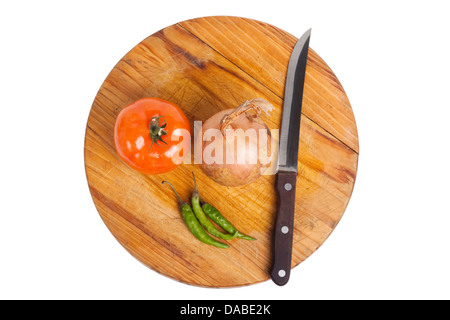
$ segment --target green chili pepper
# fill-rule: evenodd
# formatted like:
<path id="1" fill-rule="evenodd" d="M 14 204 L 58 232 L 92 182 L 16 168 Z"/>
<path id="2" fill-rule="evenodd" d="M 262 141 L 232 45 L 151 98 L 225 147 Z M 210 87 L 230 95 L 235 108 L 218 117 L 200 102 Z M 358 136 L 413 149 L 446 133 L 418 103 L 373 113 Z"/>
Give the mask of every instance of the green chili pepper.
<path id="1" fill-rule="evenodd" d="M 234 239 L 238 234 L 237 230 L 231 234 L 225 234 L 219 231 L 208 219 L 203 211 L 202 207 L 200 205 L 200 196 L 197 187 L 195 179 L 194 172 L 193 175 L 195 188 L 191 198 L 192 208 L 194 213 L 201 225 L 205 228 L 207 232 L 218 238 L 226 240 Z"/>
<path id="2" fill-rule="evenodd" d="M 237 232 L 237 237 L 242 239 L 249 240 L 256 240 L 256 239 L 247 235 L 240 233 L 222 214 L 214 207 L 211 204 L 207 203 L 203 203 L 202 208 L 206 215 L 225 230 L 230 233 L 233 234 Z"/>
<path id="3" fill-rule="evenodd" d="M 198 192 L 194 172 L 193 175 L 195 187 L 194 194 L 197 193 L 199 198 L 200 202 L 203 203 L 202 207 L 203 211 L 210 219 L 216 223 L 226 231 L 230 234 L 239 238 L 247 240 L 256 240 L 256 239 L 247 235 L 240 233 L 221 213 L 214 207 L 210 204 L 205 202 L 201 197 Z M 194 201 L 193 206 L 194 208 Z M 195 213 L 195 208 L 194 211 Z"/>
<path id="4" fill-rule="evenodd" d="M 163 181 L 162 184 L 166 183 L 171 186 L 177 197 L 182 215 L 184 221 L 191 232 L 197 239 L 204 243 L 225 249 L 230 247 L 228 245 L 220 242 L 208 235 L 199 222 L 196 217 L 191 207 L 188 203 L 182 201 L 174 187 L 168 181 Z"/>

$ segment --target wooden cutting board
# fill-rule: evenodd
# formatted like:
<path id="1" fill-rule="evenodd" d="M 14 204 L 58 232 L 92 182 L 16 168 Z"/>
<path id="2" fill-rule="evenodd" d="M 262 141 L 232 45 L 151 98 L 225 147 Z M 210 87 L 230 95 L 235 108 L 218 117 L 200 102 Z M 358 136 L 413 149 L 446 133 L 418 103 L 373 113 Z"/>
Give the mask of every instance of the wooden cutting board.
<path id="1" fill-rule="evenodd" d="M 120 160 L 114 148 L 113 130 L 116 117 L 121 109 L 136 100 L 145 97 L 157 97 L 174 102 L 183 109 L 193 127 L 193 121 L 204 121 L 220 110 L 236 107 L 246 100 L 259 97 L 267 100 L 276 107 L 270 116 L 262 118 L 272 130 L 280 128 L 285 77 L 290 54 L 297 40 L 294 36 L 269 24 L 244 18 L 221 16 L 193 19 L 170 26 L 150 36 L 137 45 L 120 60 L 103 83 L 92 106 L 87 124 L 85 140 L 85 164 L 88 183 L 95 205 L 103 221 L 118 241 L 129 253 L 154 271 L 184 283 L 209 287 L 226 287 L 248 285 L 268 280 L 272 256 L 271 247 L 272 231 L 276 210 L 275 175 L 265 175 L 248 186 L 230 188 L 219 185 L 208 178 L 196 164 L 183 164 L 167 174 L 145 175 L 134 171 Z M 359 149 L 357 131 L 350 103 L 337 77 L 314 50 L 310 48 L 306 73 L 301 128 L 293 246 L 292 267 L 296 266 L 309 257 L 329 236 L 341 218 L 350 199 L 356 176 Z M 258 241 L 228 240 L 230 248 L 225 250 L 206 245 L 195 239 L 185 226 L 172 191 L 160 182 L 164 180 L 171 181 L 184 200 L 188 201 L 193 189 L 191 170 L 195 173 L 202 197 L 217 207 L 240 231 L 255 237 Z"/>

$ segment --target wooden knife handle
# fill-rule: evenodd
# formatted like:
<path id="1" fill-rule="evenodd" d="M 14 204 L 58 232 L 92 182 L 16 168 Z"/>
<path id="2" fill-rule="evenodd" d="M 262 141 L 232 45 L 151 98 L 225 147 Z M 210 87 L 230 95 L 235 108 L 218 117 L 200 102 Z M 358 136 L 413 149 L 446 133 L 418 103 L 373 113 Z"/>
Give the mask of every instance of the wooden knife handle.
<path id="1" fill-rule="evenodd" d="M 278 285 L 284 285 L 288 282 L 291 268 L 292 248 L 293 232 L 295 205 L 295 200 L 297 173 L 295 172 L 278 172 L 276 180 L 276 188 L 278 195 L 277 215 L 276 215 L 273 233 L 273 262 L 270 274 L 273 281 Z"/>

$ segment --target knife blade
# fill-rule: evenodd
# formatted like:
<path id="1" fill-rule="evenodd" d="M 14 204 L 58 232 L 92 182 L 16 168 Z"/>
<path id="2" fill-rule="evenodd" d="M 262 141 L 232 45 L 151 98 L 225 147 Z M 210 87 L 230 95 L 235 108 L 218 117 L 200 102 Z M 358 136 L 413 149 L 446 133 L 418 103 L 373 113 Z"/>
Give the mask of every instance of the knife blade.
<path id="1" fill-rule="evenodd" d="M 299 142 L 301 114 L 304 83 L 311 30 L 311 28 L 302 35 L 295 45 L 290 57 L 286 78 L 280 136 L 280 142 L 278 160 L 278 170 L 276 180 L 276 188 L 278 196 L 277 211 L 273 233 L 273 261 L 270 275 L 274 283 L 281 286 L 286 284 L 289 280 L 291 267 L 292 251 L 293 229 L 295 208 L 295 197 L 297 174 Z"/>

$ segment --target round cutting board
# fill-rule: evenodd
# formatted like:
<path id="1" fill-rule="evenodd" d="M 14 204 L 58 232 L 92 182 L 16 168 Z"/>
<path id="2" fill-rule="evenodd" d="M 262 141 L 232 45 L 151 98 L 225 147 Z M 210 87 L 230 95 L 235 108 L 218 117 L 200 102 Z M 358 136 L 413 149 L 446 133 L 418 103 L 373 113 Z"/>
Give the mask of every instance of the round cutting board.
<path id="1" fill-rule="evenodd" d="M 275 175 L 265 175 L 249 185 L 231 188 L 222 186 L 209 179 L 201 170 L 198 164 L 185 163 L 168 173 L 156 175 L 145 175 L 135 171 L 119 159 L 114 147 L 113 130 L 116 118 L 121 109 L 134 101 L 144 97 L 157 97 L 173 102 L 182 108 L 193 127 L 194 121 L 204 121 L 220 110 L 236 107 L 246 100 L 259 97 L 268 100 L 276 109 L 270 115 L 262 118 L 271 129 L 280 129 L 285 78 L 290 54 L 297 40 L 294 36 L 269 24 L 245 18 L 221 16 L 200 18 L 181 22 L 156 32 L 131 49 L 115 66 L 102 85 L 92 105 L 87 124 L 85 140 L 85 166 L 89 188 L 96 207 L 103 221 L 117 240 L 129 253 L 154 271 L 181 282 L 205 287 L 227 287 L 253 284 L 269 279 L 272 256 L 272 230 L 275 218 L 277 197 L 274 187 Z M 341 218 L 349 201 L 355 181 L 359 149 L 357 131 L 351 107 L 342 86 L 332 71 L 314 50 L 310 48 L 306 72 L 301 125 L 292 261 L 292 269 L 309 257 L 329 236 Z M 195 173 L 200 192 L 203 198 L 217 207 L 241 232 L 256 237 L 256 242 L 237 239 L 227 241 L 230 249 L 221 249 L 204 244 L 195 239 L 184 224 L 173 191 L 161 181 L 166 180 L 172 183 L 186 202 L 194 189 L 191 172 Z"/>

